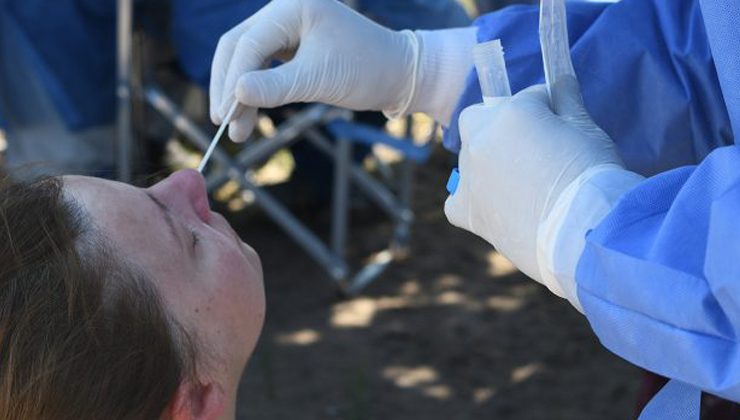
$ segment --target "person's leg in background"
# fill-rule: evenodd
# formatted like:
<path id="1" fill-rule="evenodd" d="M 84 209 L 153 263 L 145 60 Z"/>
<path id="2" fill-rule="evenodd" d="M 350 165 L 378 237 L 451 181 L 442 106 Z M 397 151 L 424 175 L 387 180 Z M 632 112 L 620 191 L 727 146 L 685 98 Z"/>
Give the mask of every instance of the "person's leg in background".
<path id="1" fill-rule="evenodd" d="M 12 12 L 15 5 L 26 11 L 30 4 L 24 3 L 3 2 L 0 11 L 0 105 L 7 143 L 5 162 L 9 168 L 24 166 L 24 173 L 67 174 L 72 173 L 105 176 L 114 174 L 114 164 L 115 128 L 110 124 L 101 125 L 97 124 L 77 130 L 71 129 L 51 97 L 49 84 L 42 81 L 41 75 L 46 75 L 47 81 L 53 78 L 54 69 L 50 67 L 42 68 L 47 62 L 43 55 L 36 51 L 26 29 Z M 70 53 L 69 62 L 79 66 L 87 65 L 80 58 Z M 45 17 L 52 20 L 63 18 L 53 14 Z M 46 41 L 54 43 L 55 39 L 47 36 Z M 65 48 L 61 43 L 54 48 Z M 31 172 L 29 165 L 34 167 Z"/>

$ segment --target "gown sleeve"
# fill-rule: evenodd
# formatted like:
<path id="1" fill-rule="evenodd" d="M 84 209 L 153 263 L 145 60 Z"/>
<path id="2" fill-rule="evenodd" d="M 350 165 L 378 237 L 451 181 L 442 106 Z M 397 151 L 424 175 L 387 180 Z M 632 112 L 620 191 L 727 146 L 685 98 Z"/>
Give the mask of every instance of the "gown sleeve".
<path id="1" fill-rule="evenodd" d="M 585 248 L 579 260 L 576 272 L 578 298 L 593 329 L 605 347 L 632 363 L 667 377 L 674 378 L 730 400 L 740 400 L 740 146 L 729 146 L 715 150 L 700 165 L 675 169 L 648 179 L 626 193 L 601 223 L 588 234 Z"/>

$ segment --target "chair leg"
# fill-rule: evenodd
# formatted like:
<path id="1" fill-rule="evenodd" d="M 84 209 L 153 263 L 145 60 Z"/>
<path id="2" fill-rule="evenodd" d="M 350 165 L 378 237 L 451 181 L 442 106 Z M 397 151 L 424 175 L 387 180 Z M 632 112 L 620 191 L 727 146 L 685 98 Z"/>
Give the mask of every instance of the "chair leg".
<path id="1" fill-rule="evenodd" d="M 352 146 L 351 142 L 345 139 L 336 140 L 334 156 L 335 161 L 334 170 L 334 184 L 332 210 L 331 237 L 331 243 L 332 249 L 340 258 L 344 258 L 346 253 L 347 234 L 349 219 L 350 170 L 350 166 L 352 163 Z"/>
<path id="2" fill-rule="evenodd" d="M 400 208 L 409 209 L 409 213 L 412 206 L 414 177 L 415 163 L 410 160 L 406 160 L 401 164 L 400 175 L 399 195 L 398 199 Z M 405 258 L 409 252 L 409 248 L 413 216 L 399 220 L 394 231 L 394 236 L 392 241 L 391 248 L 397 258 Z"/>
<path id="3" fill-rule="evenodd" d="M 131 108 L 132 49 L 133 15 L 133 0 L 117 0 L 117 138 L 117 161 L 118 179 L 123 182 L 131 182 L 132 178 L 131 163 L 131 154 L 133 139 Z"/>

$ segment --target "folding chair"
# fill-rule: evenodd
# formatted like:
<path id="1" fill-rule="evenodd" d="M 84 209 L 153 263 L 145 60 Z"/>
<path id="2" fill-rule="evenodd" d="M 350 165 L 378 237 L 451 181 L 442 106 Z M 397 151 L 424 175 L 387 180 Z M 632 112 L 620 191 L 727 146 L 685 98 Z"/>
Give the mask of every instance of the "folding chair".
<path id="1" fill-rule="evenodd" d="M 256 204 L 293 240 L 326 271 L 346 294 L 356 294 L 379 276 L 388 265 L 407 251 L 413 216 L 411 202 L 414 163 L 424 161 L 429 157 L 431 145 L 417 146 L 410 140 L 391 137 L 377 128 L 353 122 L 351 111 L 320 104 L 312 104 L 307 106 L 278 126 L 274 136 L 248 143 L 233 157 L 220 148 L 215 149 L 206 179 L 208 189 L 211 193 L 229 180 L 237 182 L 241 188 L 252 193 Z M 264 189 L 256 185 L 250 178 L 249 169 L 264 161 L 282 148 L 293 144 L 301 139 L 306 139 L 321 152 L 333 158 L 334 166 L 330 242 L 325 243 L 302 223 L 283 205 Z M 212 138 L 181 111 L 178 105 L 155 82 L 133 83 L 139 79 L 133 70 L 133 0 L 118 0 L 118 115 L 118 155 L 119 177 L 122 181 L 131 181 L 131 160 L 134 138 L 132 126 L 131 109 L 133 101 L 141 101 L 158 112 L 193 145 L 204 152 Z M 365 265 L 354 271 L 350 269 L 346 256 L 351 184 L 355 186 L 394 222 L 394 230 L 386 248 L 374 254 Z M 395 196 L 386 185 L 373 177 L 352 160 L 352 143 L 383 144 L 399 151 L 404 157 L 401 168 L 399 193 Z M 320 128 L 325 128 L 333 136 L 334 140 L 325 135 Z"/>

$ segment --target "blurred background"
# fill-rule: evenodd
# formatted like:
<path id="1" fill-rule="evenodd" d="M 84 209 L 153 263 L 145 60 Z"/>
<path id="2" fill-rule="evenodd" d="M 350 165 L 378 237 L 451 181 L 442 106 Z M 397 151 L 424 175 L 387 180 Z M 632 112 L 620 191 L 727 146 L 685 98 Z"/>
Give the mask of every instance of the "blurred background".
<path id="1" fill-rule="evenodd" d="M 379 113 L 354 113 L 313 104 L 263 111 L 255 135 L 242 145 L 223 141 L 207 175 L 214 208 L 226 215 L 243 239 L 256 248 L 263 259 L 268 300 L 266 329 L 241 385 L 238 418 L 251 419 L 624 419 L 634 415 L 641 372 L 602 349 L 583 316 L 535 282 L 527 279 L 485 242 L 448 224 L 443 213 L 446 180 L 456 159 L 440 147 L 441 129 L 422 115 L 389 122 Z M 0 162 L 10 169 L 23 167 L 23 173 L 86 174 L 147 185 L 179 168 L 195 167 L 215 130 L 207 118 L 207 89 L 211 57 L 221 34 L 259 9 L 267 0 L 0 0 Z M 357 0 L 345 2 L 368 17 L 394 29 L 433 29 L 469 25 L 478 15 L 518 2 L 494 0 Z"/>

